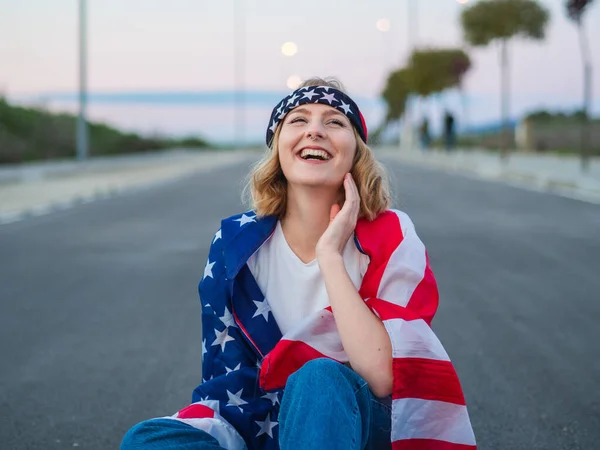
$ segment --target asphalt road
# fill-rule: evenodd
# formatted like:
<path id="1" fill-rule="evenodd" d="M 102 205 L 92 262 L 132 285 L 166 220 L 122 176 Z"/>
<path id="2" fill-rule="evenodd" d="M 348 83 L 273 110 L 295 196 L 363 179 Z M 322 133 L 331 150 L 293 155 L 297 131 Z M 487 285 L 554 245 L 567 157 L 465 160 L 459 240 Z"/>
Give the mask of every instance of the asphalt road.
<path id="1" fill-rule="evenodd" d="M 201 341 L 200 308 L 196 290 L 212 236 L 221 218 L 240 211 L 239 189 L 247 168 L 241 165 L 0 227 L 0 449 L 115 449 L 128 428 L 142 419 L 171 414 L 189 402 L 191 391 L 200 381 Z M 600 449 L 600 206 L 463 177 L 386 162 L 393 175 L 396 205 L 410 214 L 428 250 L 441 292 L 441 305 L 433 325 L 459 372 L 480 449 Z"/>

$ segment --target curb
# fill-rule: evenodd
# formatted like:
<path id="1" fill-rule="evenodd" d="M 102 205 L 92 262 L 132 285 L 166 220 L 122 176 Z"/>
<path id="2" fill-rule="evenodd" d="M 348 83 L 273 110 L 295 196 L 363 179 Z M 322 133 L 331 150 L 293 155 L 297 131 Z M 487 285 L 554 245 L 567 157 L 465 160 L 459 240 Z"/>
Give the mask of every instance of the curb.
<path id="1" fill-rule="evenodd" d="M 74 160 L 57 160 L 28 162 L 21 164 L 0 165 L 0 185 L 36 181 L 43 179 L 68 176 L 75 173 L 87 173 L 101 171 L 118 167 L 132 167 L 155 164 L 160 160 L 165 160 L 185 157 L 191 153 L 211 152 L 209 150 L 195 151 L 181 148 L 169 150 L 107 156 L 94 156 L 82 162 Z"/>
<path id="2" fill-rule="evenodd" d="M 497 159 L 490 159 L 487 166 L 485 162 L 473 160 L 453 158 L 443 158 L 435 154 L 429 155 L 385 152 L 381 156 L 392 157 L 401 162 L 448 172 L 457 173 L 480 179 L 502 182 L 513 186 L 565 197 L 596 204 L 600 204 L 600 179 L 586 174 L 581 174 L 570 177 L 558 177 L 551 174 L 538 173 L 501 166 Z"/>
<path id="3" fill-rule="evenodd" d="M 96 186 L 88 187 L 87 192 L 78 192 L 74 190 L 59 200 L 53 200 L 37 204 L 29 205 L 0 213 L 0 226 L 31 218 L 69 209 L 81 205 L 104 199 L 114 198 L 125 193 L 129 193 L 159 186 L 176 181 L 201 173 L 254 159 L 258 153 L 251 151 L 241 151 L 227 155 L 223 153 L 219 154 L 220 160 L 210 159 L 211 153 L 209 152 L 187 154 L 183 151 L 177 154 L 175 158 L 165 158 L 163 154 L 151 155 L 144 157 L 136 157 L 129 159 L 127 164 L 133 171 L 123 172 L 121 180 L 101 182 Z M 44 183 L 52 183 L 58 180 L 72 180 L 75 166 L 78 175 L 101 175 L 104 171 L 108 175 L 114 175 L 114 168 L 118 167 L 122 169 L 122 158 L 112 159 L 108 159 L 88 165 L 85 170 L 76 163 L 50 163 L 44 168 L 42 163 L 33 168 L 27 167 L 26 171 L 33 170 L 41 175 L 34 177 L 28 176 L 23 177 L 21 170 L 15 170 L 15 181 L 0 183 L 0 190 L 4 187 L 14 188 L 21 185 L 26 186 L 33 182 L 41 182 L 40 188 L 44 189 Z M 136 180 L 132 176 L 135 170 L 155 170 L 161 167 L 170 167 L 175 173 L 160 177 L 148 176 L 142 179 Z M 61 167 L 58 174 L 56 167 Z M 5 170 L 5 175 L 11 170 Z"/>
<path id="4" fill-rule="evenodd" d="M 42 216 L 55 212 L 67 210 L 73 207 L 89 203 L 98 200 L 113 198 L 126 192 L 132 192 L 138 189 L 148 188 L 152 186 L 147 185 L 142 187 L 132 187 L 128 189 L 119 188 L 99 189 L 90 194 L 78 194 L 69 199 L 56 202 L 43 203 L 22 210 L 4 213 L 0 213 L 0 225 L 3 225 L 16 222 L 30 218 Z M 152 185 L 158 185 L 158 183 Z"/>

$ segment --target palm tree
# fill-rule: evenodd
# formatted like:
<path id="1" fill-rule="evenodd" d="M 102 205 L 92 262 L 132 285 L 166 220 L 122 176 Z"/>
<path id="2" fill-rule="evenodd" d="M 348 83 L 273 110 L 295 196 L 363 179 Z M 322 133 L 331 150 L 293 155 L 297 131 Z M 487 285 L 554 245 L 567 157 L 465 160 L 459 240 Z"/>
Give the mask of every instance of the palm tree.
<path id="1" fill-rule="evenodd" d="M 594 0 L 568 0 L 566 3 L 567 14 L 570 19 L 574 21 L 578 29 L 579 38 L 583 67 L 584 89 L 583 107 L 580 150 L 581 152 L 581 165 L 583 171 L 587 171 L 589 167 L 590 129 L 589 124 L 590 106 L 592 91 L 592 64 L 590 48 L 584 28 L 582 20 L 586 9 Z"/>
<path id="2" fill-rule="evenodd" d="M 546 25 L 549 19 L 549 12 L 535 0 L 482 0 L 463 10 L 461 17 L 462 26 L 466 41 L 473 46 L 486 46 L 493 42 L 498 42 L 500 49 L 501 79 L 501 110 L 503 127 L 502 154 L 503 159 L 507 159 L 508 153 L 510 136 L 509 131 L 509 87 L 508 64 L 508 45 L 510 40 L 518 36 L 531 39 L 540 40 L 544 38 Z"/>

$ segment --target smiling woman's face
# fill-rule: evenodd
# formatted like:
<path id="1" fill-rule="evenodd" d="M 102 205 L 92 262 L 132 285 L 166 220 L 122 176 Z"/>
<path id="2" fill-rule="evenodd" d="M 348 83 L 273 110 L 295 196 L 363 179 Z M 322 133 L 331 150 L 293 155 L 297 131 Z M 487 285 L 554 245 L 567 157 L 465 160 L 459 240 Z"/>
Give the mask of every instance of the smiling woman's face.
<path id="1" fill-rule="evenodd" d="M 343 181 L 344 175 L 351 171 L 357 144 L 352 125 L 347 117 L 335 108 L 322 104 L 306 104 L 298 107 L 289 112 L 281 126 L 278 143 L 278 154 L 283 173 L 289 184 L 303 185 L 316 187 L 321 186 L 340 187 Z"/>

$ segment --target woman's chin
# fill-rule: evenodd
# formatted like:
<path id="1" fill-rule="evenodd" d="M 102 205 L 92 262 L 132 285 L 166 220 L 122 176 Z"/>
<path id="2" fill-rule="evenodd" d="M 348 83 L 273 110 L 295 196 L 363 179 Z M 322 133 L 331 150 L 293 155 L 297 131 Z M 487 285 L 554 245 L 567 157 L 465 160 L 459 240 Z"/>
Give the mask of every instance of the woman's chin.
<path id="1" fill-rule="evenodd" d="M 319 176 L 304 176 L 302 177 L 295 177 L 292 179 L 288 179 L 288 183 L 295 186 L 300 188 L 304 187 L 309 188 L 318 188 L 339 189 L 343 182 L 343 178 L 335 178 Z"/>

